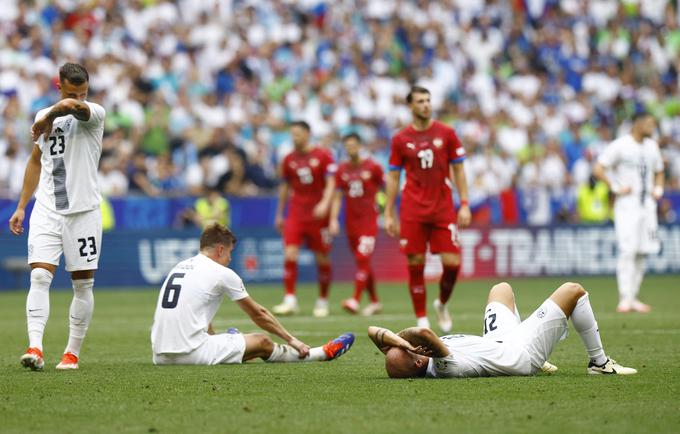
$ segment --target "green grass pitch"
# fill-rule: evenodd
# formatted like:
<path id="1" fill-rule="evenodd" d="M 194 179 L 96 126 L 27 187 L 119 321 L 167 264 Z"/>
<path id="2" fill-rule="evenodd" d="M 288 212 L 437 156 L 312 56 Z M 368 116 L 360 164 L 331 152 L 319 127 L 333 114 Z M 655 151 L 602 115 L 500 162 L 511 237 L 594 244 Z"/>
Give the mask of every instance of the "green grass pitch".
<path id="1" fill-rule="evenodd" d="M 642 297 L 654 306 L 653 313 L 621 315 L 614 312 L 616 298 L 614 278 L 584 278 L 579 280 L 590 291 L 607 353 L 626 365 L 638 368 L 639 375 L 628 377 L 587 376 L 585 370 L 587 361 L 580 339 L 572 329 L 569 338 L 558 345 L 550 360 L 560 367 L 557 374 L 523 378 L 492 378 L 453 380 L 390 380 L 385 375 L 382 357 L 366 337 L 367 325 L 378 324 L 397 330 L 414 324 L 408 293 L 404 284 L 383 284 L 378 287 L 386 308 L 384 314 L 368 319 L 343 313 L 338 302 L 349 294 L 351 286 L 338 284 L 332 288 L 332 317 L 318 320 L 310 316 L 315 290 L 310 284 L 299 289 L 303 315 L 282 319 L 285 326 L 313 347 L 346 330 L 357 334 L 356 344 L 346 355 L 330 363 L 290 364 L 266 364 L 260 361 L 238 366 L 193 367 L 156 367 L 151 365 L 149 331 L 158 290 L 96 290 L 95 314 L 81 356 L 80 371 L 58 372 L 54 369 L 68 336 L 67 316 L 71 295 L 69 291 L 52 291 L 51 314 L 45 337 L 46 368 L 42 373 L 23 370 L 18 361 L 26 346 L 24 291 L 0 293 L 0 433 L 46 432 L 191 433 L 269 432 L 380 433 L 432 432 L 509 433 L 645 433 L 680 432 L 680 276 L 646 277 Z M 481 280 L 460 282 L 451 301 L 455 333 L 481 333 L 481 316 L 490 282 Z M 512 280 L 521 314 L 528 315 L 564 279 L 556 278 Z M 246 333 L 257 329 L 232 302 L 225 301 L 214 322 L 219 331 L 234 326 Z M 277 286 L 249 286 L 252 297 L 269 307 L 279 301 L 282 292 Z M 430 283 L 428 296 L 431 301 L 437 285 Z"/>

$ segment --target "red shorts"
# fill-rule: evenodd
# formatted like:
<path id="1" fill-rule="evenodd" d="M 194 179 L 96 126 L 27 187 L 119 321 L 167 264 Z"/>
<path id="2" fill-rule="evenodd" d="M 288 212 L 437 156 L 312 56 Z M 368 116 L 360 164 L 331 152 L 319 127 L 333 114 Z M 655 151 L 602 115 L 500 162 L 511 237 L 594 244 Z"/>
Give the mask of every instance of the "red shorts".
<path id="1" fill-rule="evenodd" d="M 455 221 L 447 222 L 445 221 L 433 223 L 429 222 L 407 221 L 400 221 L 400 246 L 402 253 L 409 255 L 420 254 L 425 254 L 427 250 L 427 244 L 429 243 L 430 252 L 435 254 L 438 253 L 460 253 L 460 247 L 458 239 L 458 229 Z"/>
<path id="2" fill-rule="evenodd" d="M 308 221 L 301 222 L 296 220 L 286 219 L 284 223 L 283 240 L 285 246 L 292 245 L 303 246 L 303 243 L 312 251 L 320 253 L 326 253 L 330 252 L 332 238 L 328 230 L 328 220 Z"/>
<path id="3" fill-rule="evenodd" d="M 366 233 L 362 234 L 358 233 L 348 233 L 347 236 L 350 248 L 356 259 L 366 258 L 370 258 L 374 252 L 376 236 L 375 232 L 371 233 Z"/>

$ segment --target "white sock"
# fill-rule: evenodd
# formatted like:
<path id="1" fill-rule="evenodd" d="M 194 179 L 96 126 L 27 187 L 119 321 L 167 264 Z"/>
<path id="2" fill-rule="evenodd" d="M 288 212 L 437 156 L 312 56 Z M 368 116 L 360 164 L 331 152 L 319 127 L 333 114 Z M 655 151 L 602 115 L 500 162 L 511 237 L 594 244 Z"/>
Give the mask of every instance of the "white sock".
<path id="1" fill-rule="evenodd" d="M 425 317 L 418 317 L 417 320 L 417 326 L 423 328 L 430 328 L 430 323 L 428 317 L 424 316 Z"/>
<path id="2" fill-rule="evenodd" d="M 616 271 L 619 294 L 619 299 L 620 303 L 632 303 L 635 298 L 635 291 L 634 287 L 635 279 L 635 255 L 627 253 L 620 253 L 617 262 L 617 267 Z"/>
<path id="3" fill-rule="evenodd" d="M 311 348 L 308 356 L 302 359 L 300 358 L 297 350 L 288 345 L 283 345 L 274 343 L 274 348 L 269 358 L 265 361 L 270 362 L 298 362 L 321 361 L 327 360 L 327 357 L 322 347 Z"/>
<path id="4" fill-rule="evenodd" d="M 571 315 L 571 319 L 575 329 L 579 334 L 583 342 L 591 361 L 598 365 L 604 364 L 607 360 L 600 337 L 598 325 L 595 319 L 593 311 L 590 303 L 588 294 L 587 293 L 579 299 Z"/>
<path id="5" fill-rule="evenodd" d="M 29 347 L 34 347 L 43 350 L 42 341 L 47 320 L 48 320 L 50 308 L 49 299 L 49 291 L 51 283 L 53 279 L 53 274 L 47 270 L 42 268 L 33 268 L 30 274 L 30 287 L 27 298 L 26 307 L 27 326 L 29 339 Z"/>
<path id="6" fill-rule="evenodd" d="M 645 273 L 646 263 L 646 255 L 636 255 L 634 262 L 634 267 L 633 290 L 632 292 L 633 296 L 633 300 L 637 300 L 643 278 Z"/>
<path id="7" fill-rule="evenodd" d="M 94 279 L 81 279 L 77 280 L 72 280 L 72 284 L 74 291 L 74 296 L 70 308 L 69 314 L 70 330 L 68 342 L 65 351 L 78 356 L 90 322 L 92 317 L 94 305 L 93 288 Z"/>
<path id="8" fill-rule="evenodd" d="M 283 299 L 284 304 L 291 305 L 297 305 L 297 300 L 296 295 L 292 294 L 288 294 L 284 295 L 284 301 Z"/>

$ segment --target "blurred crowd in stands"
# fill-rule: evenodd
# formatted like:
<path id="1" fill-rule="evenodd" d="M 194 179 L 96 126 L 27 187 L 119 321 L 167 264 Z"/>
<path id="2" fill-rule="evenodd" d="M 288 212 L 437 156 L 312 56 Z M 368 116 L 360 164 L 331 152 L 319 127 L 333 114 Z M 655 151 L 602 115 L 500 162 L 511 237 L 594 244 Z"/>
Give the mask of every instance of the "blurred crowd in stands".
<path id="1" fill-rule="evenodd" d="M 158 196 L 201 195 L 214 187 L 228 196 L 271 195 L 277 184 L 276 165 L 291 148 L 287 123 L 303 118 L 311 125 L 315 143 L 331 148 L 341 158 L 340 136 L 358 131 L 376 160 L 386 164 L 391 136 L 411 119 L 403 99 L 414 82 L 431 89 L 436 117 L 455 127 L 470 156 L 466 163 L 472 205 L 500 199 L 505 221 L 511 222 L 521 208 L 531 224 L 547 223 L 556 215 L 571 221 L 583 196 L 606 198 L 607 192 L 590 180 L 591 163 L 606 143 L 626 131 L 631 113 L 643 107 L 657 116 L 667 175 L 667 191 L 680 190 L 680 30 L 676 0 L 102 0 L 4 0 L 0 22 L 0 197 L 16 198 L 20 190 L 26 160 L 30 150 L 29 129 L 37 110 L 57 101 L 56 70 L 65 60 L 83 63 L 90 73 L 90 98 L 108 110 L 100 175 L 102 189 L 107 196 L 136 195 Z"/>

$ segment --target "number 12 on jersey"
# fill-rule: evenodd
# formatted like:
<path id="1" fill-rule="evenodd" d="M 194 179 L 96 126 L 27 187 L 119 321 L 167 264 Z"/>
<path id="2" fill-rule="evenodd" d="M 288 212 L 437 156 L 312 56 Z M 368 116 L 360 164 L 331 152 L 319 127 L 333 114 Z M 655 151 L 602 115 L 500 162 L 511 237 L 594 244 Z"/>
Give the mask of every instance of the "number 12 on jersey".
<path id="1" fill-rule="evenodd" d="M 168 309 L 172 309 L 176 307 L 178 303 L 179 297 L 181 290 L 181 284 L 174 281 L 177 279 L 182 279 L 185 275 L 185 273 L 173 273 L 168 279 L 165 286 L 163 294 L 162 303 L 162 308 Z"/>

